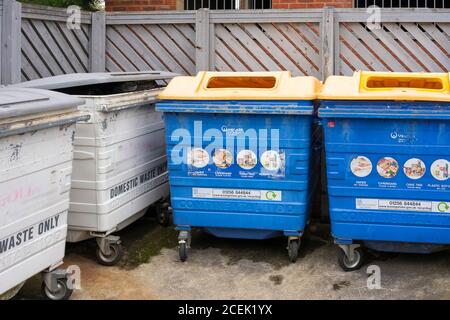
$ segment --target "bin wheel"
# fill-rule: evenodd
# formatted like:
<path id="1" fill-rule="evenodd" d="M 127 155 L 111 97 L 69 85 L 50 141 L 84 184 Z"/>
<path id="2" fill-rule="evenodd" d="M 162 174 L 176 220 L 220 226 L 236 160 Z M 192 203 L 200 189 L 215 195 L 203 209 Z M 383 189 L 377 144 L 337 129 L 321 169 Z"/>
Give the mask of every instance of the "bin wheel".
<path id="1" fill-rule="evenodd" d="M 360 246 L 359 248 L 354 249 L 354 257 L 353 261 L 349 261 L 349 259 L 343 250 L 340 250 L 338 258 L 338 262 L 341 268 L 346 272 L 354 271 L 359 269 L 363 265 L 364 255 L 363 250 Z"/>
<path id="2" fill-rule="evenodd" d="M 187 244 L 184 242 L 180 242 L 179 245 L 179 257 L 182 263 L 186 261 L 188 256 L 187 253 Z"/>
<path id="3" fill-rule="evenodd" d="M 98 261 L 101 265 L 108 266 L 113 266 L 117 264 L 119 262 L 123 255 L 123 249 L 121 245 L 117 243 L 111 243 L 110 242 L 109 247 L 111 253 L 110 255 L 106 255 L 102 252 L 100 248 L 98 247 L 96 251 L 96 257 Z"/>
<path id="4" fill-rule="evenodd" d="M 74 290 L 69 288 L 67 283 L 68 279 L 67 278 L 57 279 L 57 285 L 58 289 L 55 291 L 51 291 L 44 282 L 42 283 L 41 290 L 46 299 L 58 301 L 59 300 L 68 300 L 71 296 Z"/>
<path id="5" fill-rule="evenodd" d="M 163 226 L 166 227 L 170 225 L 170 208 L 168 204 L 161 204 L 163 205 L 158 205 L 156 214 L 158 223 Z"/>
<path id="6" fill-rule="evenodd" d="M 298 254 L 300 245 L 300 240 L 290 240 L 288 244 L 288 250 L 289 260 L 293 263 L 295 263 L 296 262 L 298 258 Z"/>

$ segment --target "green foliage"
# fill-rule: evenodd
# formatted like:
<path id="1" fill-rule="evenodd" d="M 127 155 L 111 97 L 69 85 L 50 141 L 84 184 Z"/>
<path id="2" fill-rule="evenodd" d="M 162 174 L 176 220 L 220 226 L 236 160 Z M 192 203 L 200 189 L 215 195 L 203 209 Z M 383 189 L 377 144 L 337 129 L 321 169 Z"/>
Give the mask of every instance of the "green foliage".
<path id="1" fill-rule="evenodd" d="M 18 0 L 19 2 L 26 3 L 56 7 L 61 7 L 65 8 L 71 5 L 76 5 L 80 7 L 84 10 L 93 11 L 97 11 L 102 9 L 104 2 L 103 0 Z"/>

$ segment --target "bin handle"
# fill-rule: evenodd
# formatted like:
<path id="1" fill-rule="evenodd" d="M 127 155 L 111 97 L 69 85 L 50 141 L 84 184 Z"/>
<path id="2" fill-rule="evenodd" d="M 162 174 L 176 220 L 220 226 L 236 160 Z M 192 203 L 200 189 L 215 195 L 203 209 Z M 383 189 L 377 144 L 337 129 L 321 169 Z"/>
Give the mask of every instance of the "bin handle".
<path id="1" fill-rule="evenodd" d="M 445 73 L 413 73 L 379 72 L 368 72 L 360 71 L 359 92 L 390 91 L 413 92 L 447 93 L 450 91 L 449 79 L 449 74 Z"/>

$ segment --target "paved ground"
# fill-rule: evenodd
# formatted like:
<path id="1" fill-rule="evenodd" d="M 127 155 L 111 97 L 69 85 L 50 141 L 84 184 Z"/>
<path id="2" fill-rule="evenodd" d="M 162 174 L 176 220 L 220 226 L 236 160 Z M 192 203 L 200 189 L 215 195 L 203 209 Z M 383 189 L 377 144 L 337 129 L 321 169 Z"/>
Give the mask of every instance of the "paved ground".
<path id="1" fill-rule="evenodd" d="M 370 254 L 368 264 L 360 270 L 352 273 L 343 273 L 337 264 L 337 249 L 329 237 L 328 225 L 313 224 L 301 247 L 301 257 L 296 264 L 288 263 L 285 239 L 276 239 L 261 241 L 218 239 L 203 233 L 195 233 L 188 261 L 184 263 L 179 262 L 176 246 L 177 233 L 171 228 L 163 228 L 157 225 L 151 217 L 144 218 L 120 233 L 127 253 L 118 267 L 103 267 L 96 264 L 94 256 L 95 241 L 89 241 L 76 245 L 70 245 L 67 250 L 66 265 L 74 264 L 80 266 L 82 274 L 82 290 L 75 291 L 71 299 L 450 299 L 450 251 L 428 255 L 400 254 Z M 17 297 L 18 299 L 39 298 L 40 278 L 36 277 L 28 281 Z M 367 289 L 367 266 L 372 264 L 381 267 L 381 289 Z"/>

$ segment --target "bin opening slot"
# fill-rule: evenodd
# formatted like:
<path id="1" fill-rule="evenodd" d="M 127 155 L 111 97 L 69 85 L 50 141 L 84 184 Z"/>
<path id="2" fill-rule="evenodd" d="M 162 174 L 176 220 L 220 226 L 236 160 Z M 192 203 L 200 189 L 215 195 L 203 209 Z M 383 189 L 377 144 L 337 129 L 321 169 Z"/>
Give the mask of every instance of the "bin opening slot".
<path id="1" fill-rule="evenodd" d="M 208 82 L 206 88 L 209 89 L 271 89 L 275 88 L 277 80 L 276 77 L 268 76 L 259 77 L 253 76 L 242 76 L 238 77 L 226 76 L 221 77 L 211 77 Z"/>
<path id="2" fill-rule="evenodd" d="M 365 84 L 366 88 L 375 90 L 378 89 L 394 89 L 398 88 L 409 89 L 424 89 L 428 91 L 440 91 L 444 89 L 443 79 L 437 77 L 435 78 L 431 78 L 407 77 L 394 77 L 372 76 L 373 77 L 368 77 Z"/>
<path id="3" fill-rule="evenodd" d="M 96 84 L 85 85 L 63 88 L 55 90 L 64 93 L 74 95 L 81 95 L 88 96 L 92 95 L 99 96 L 105 95 L 125 93 L 145 90 L 149 90 L 163 87 L 167 84 L 163 81 L 156 80 L 150 80 L 148 81 L 134 81 L 116 82 Z"/>

